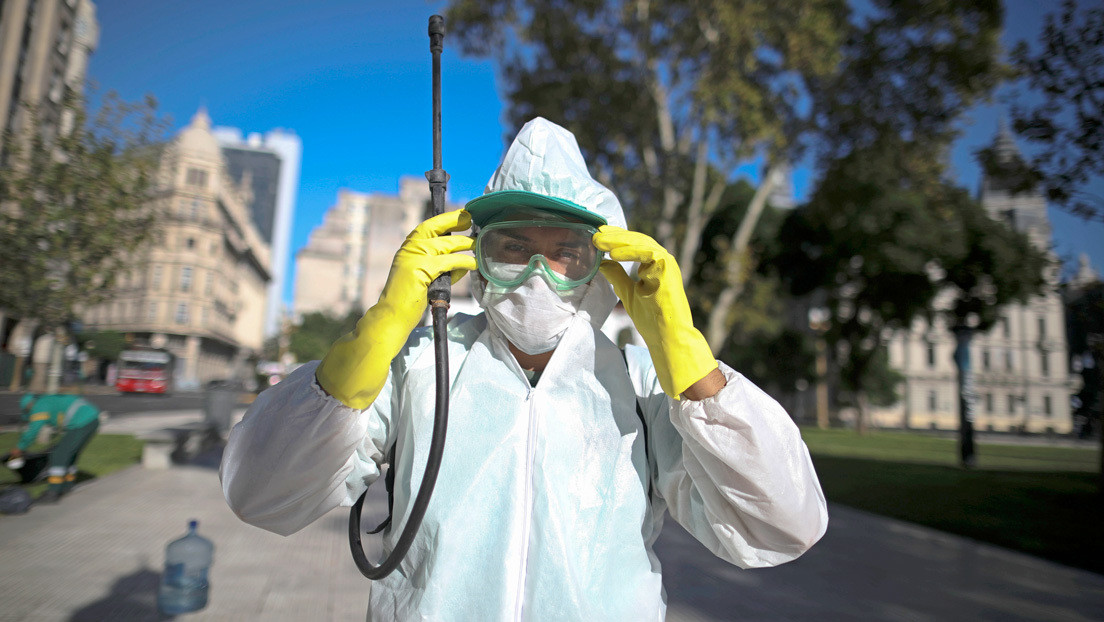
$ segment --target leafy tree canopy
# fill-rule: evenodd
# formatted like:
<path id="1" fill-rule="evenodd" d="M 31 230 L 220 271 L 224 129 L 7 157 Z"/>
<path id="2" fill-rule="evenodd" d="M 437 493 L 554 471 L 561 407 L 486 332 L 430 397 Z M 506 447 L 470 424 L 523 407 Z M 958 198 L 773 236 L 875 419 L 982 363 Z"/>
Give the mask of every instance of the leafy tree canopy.
<path id="1" fill-rule="evenodd" d="M 83 99 L 71 95 L 64 103 L 65 114 L 72 115 L 73 129 L 49 140 L 40 130 L 24 135 L 8 135 L 4 141 L 6 163 L 0 170 L 0 305 L 19 317 L 39 320 L 45 329 L 61 326 L 73 316 L 79 307 L 96 304 L 109 295 L 118 273 L 133 266 L 132 254 L 149 239 L 156 221 L 151 202 L 166 123 L 156 116 L 156 103 L 151 96 L 138 103 L 127 103 L 108 92 L 98 113 L 88 116 Z M 30 109 L 31 127 L 38 127 L 36 110 Z"/>
<path id="2" fill-rule="evenodd" d="M 915 173 L 914 182 L 938 179 L 943 167 L 943 152 L 959 133 L 954 122 L 974 103 L 989 96 L 995 87 L 1011 73 L 999 60 L 1004 8 L 999 0 L 872 0 L 851 27 L 844 46 L 839 70 L 813 84 L 812 93 L 816 109 L 815 119 L 825 166 L 851 151 L 872 148 L 887 136 L 910 143 L 910 162 L 900 161 Z M 926 168 L 923 178 L 915 175 Z"/>
<path id="3" fill-rule="evenodd" d="M 793 211 L 780 232 L 781 251 L 770 261 L 796 296 L 817 294 L 832 318 L 826 336 L 839 355 L 841 382 L 861 397 L 870 393 L 868 384 L 874 381 L 883 395 L 886 378 L 873 368 L 891 330 L 908 328 L 914 319 L 945 314 L 950 325 L 985 328 L 997 319 L 1000 307 L 1013 300 L 1024 300 L 1040 290 L 1047 265 L 1046 254 L 1034 249 L 1023 234 L 1013 231 L 1007 223 L 993 218 L 962 189 L 930 179 L 911 166 L 917 149 L 927 149 L 927 145 L 884 139 L 872 147 L 852 152 L 829 166 L 808 204 Z M 861 403 L 859 428 L 864 427 Z"/>
<path id="4" fill-rule="evenodd" d="M 1060 15 L 1048 15 L 1039 36 L 1039 47 L 1034 52 L 1025 42 L 1018 45 L 1011 58 L 1030 89 L 1042 101 L 1036 105 L 1013 105 L 1012 114 L 1014 130 L 1040 149 L 1032 163 L 1050 201 L 1084 219 L 1104 221 L 1104 198 L 1091 193 L 1085 188 L 1093 178 L 1104 175 L 1104 9 L 1098 5 L 1079 11 L 1074 0 L 1065 0 Z"/>
<path id="5" fill-rule="evenodd" d="M 110 361 L 116 360 L 121 352 L 127 348 L 128 344 L 126 337 L 122 332 L 106 330 L 81 333 L 77 335 L 77 341 L 81 348 L 87 351 L 90 356 Z"/>
<path id="6" fill-rule="evenodd" d="M 322 359 L 335 341 L 355 328 L 357 322 L 364 313 L 359 309 L 352 309 L 343 317 L 337 318 L 322 312 L 313 312 L 304 315 L 301 322 L 290 330 L 288 350 L 301 362 Z"/>
<path id="7" fill-rule="evenodd" d="M 738 2 L 730 0 L 639 2 L 564 0 L 555 2 L 458 0 L 451 4 L 445 20 L 467 53 L 494 57 L 500 64 L 510 119 L 515 126 L 534 116 L 542 115 L 573 130 L 598 177 L 610 183 L 630 211 L 635 225 L 658 236 L 660 242 L 675 250 L 674 238 L 656 230 L 664 220 L 673 221 L 679 207 L 691 199 L 694 166 L 710 158 L 723 179 L 742 161 L 764 149 L 779 155 L 796 146 L 796 134 L 808 110 L 800 102 L 808 77 L 833 72 L 848 10 L 845 0 L 779 0 L 772 2 Z"/>

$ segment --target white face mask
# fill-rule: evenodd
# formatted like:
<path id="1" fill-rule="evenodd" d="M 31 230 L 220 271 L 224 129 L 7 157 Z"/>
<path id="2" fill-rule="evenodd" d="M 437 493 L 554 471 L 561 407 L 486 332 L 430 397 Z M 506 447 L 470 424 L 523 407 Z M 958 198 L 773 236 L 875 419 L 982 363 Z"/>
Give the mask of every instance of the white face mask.
<path id="1" fill-rule="evenodd" d="M 547 352 L 555 348 L 580 309 L 580 305 L 589 288 L 589 283 L 563 292 L 554 291 L 539 273 L 533 273 L 529 278 L 515 287 L 507 288 L 484 282 L 475 293 L 493 323 L 506 339 L 521 351 L 531 355 Z M 526 266 L 517 266 L 518 274 Z"/>

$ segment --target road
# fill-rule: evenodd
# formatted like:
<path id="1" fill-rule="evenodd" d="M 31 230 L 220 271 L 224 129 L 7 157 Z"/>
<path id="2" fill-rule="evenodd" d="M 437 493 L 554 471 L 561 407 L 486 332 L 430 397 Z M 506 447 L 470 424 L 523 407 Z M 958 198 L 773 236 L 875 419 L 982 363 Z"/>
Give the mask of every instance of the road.
<path id="1" fill-rule="evenodd" d="M 143 413 L 203 409 L 204 393 L 200 391 L 190 392 L 177 392 L 167 396 L 148 394 L 120 394 L 102 387 L 94 387 L 86 391 L 83 397 L 97 406 L 113 415 L 125 415 L 129 413 Z M 16 425 L 20 424 L 19 403 L 22 394 L 4 391 L 0 395 L 0 427 Z M 247 398 L 238 402 L 244 404 L 248 403 Z"/>

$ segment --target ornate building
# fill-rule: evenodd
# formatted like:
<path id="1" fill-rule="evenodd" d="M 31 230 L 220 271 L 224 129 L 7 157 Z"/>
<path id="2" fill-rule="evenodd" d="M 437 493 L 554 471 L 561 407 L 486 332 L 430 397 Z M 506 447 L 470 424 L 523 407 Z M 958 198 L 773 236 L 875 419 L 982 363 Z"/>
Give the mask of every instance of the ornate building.
<path id="1" fill-rule="evenodd" d="M 1046 272 L 1047 291 L 1026 304 L 1008 304 L 995 328 L 974 338 L 971 346 L 976 396 L 974 429 L 981 431 L 1022 431 L 1036 433 L 1069 433 L 1072 427 L 1069 395 L 1077 389 L 1077 380 L 1070 375 L 1063 302 L 1058 290 L 1058 259 L 1052 255 L 1054 267 Z M 942 322 L 931 326 L 917 320 L 909 331 L 896 334 L 889 344 L 890 364 L 905 376 L 899 403 L 892 407 L 872 411 L 872 423 L 885 427 L 953 429 L 959 428 L 957 372 L 952 356 L 956 345 L 954 336 Z M 1051 249 L 1051 230 L 1045 198 L 1037 191 L 1018 192 L 994 179 L 983 177 L 978 199 L 994 219 L 1004 221 L 1025 234 L 1037 248 Z M 1020 154 L 1007 128 L 1002 125 L 993 146 L 998 158 L 1016 157 Z"/>
<path id="2" fill-rule="evenodd" d="M 294 310 L 297 317 L 310 312 L 322 311 L 335 316 L 343 316 L 354 308 L 363 310 L 375 304 L 385 284 L 394 255 L 411 230 L 427 216 L 430 199 L 429 184 L 423 179 L 405 177 L 400 179 L 399 195 L 367 194 L 341 189 L 336 204 L 327 211 L 322 224 L 311 232 L 307 245 L 297 252 Z M 467 294 L 466 278 L 454 288 L 454 300 Z M 460 209 L 461 204 L 447 204 L 446 210 Z"/>
<path id="3" fill-rule="evenodd" d="M 132 271 L 121 276 L 112 300 L 87 310 L 83 318 L 88 329 L 118 331 L 127 334 L 134 343 L 166 348 L 178 357 L 176 387 L 189 388 L 214 379 L 253 377 L 245 362 L 259 354 L 263 344 L 267 286 L 270 279 L 270 250 L 255 226 L 248 209 L 251 198 L 248 184 L 238 185 L 230 178 L 219 144 L 212 133 L 210 118 L 201 109 L 170 145 L 162 161 L 160 191 L 154 206 L 162 216 L 154 241 L 134 263 Z"/>

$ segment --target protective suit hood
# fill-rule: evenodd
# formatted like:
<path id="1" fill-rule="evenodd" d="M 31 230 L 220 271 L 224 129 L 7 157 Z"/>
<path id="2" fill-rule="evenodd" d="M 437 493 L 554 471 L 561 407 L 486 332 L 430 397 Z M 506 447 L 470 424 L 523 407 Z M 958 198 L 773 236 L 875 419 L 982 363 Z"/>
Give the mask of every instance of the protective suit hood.
<path id="1" fill-rule="evenodd" d="M 465 207 L 471 214 L 476 225 L 481 226 L 496 219 L 504 212 L 517 207 L 530 207 L 575 218 L 596 226 L 607 224 L 622 227 L 627 225 L 622 207 L 614 194 L 590 175 L 574 135 L 564 128 L 541 117 L 535 117 L 522 127 L 486 186 L 484 194 L 468 202 Z"/>

